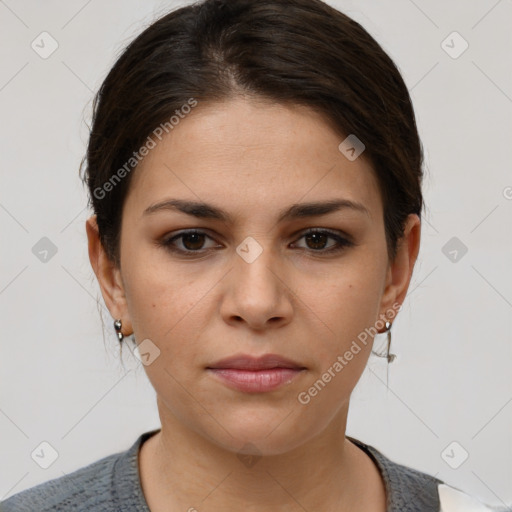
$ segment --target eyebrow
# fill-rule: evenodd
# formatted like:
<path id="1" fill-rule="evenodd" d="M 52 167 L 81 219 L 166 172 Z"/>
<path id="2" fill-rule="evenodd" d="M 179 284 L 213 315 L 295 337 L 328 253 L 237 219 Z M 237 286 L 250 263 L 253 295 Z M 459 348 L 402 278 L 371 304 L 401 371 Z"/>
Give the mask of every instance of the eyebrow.
<path id="1" fill-rule="evenodd" d="M 349 209 L 366 215 L 371 218 L 370 212 L 363 204 L 347 199 L 336 199 L 322 202 L 297 203 L 281 211 L 278 217 L 278 222 L 299 218 L 314 217 L 321 216 L 345 209 Z M 177 199 L 169 199 L 149 206 L 143 213 L 143 216 L 152 214 L 159 211 L 176 210 L 195 217 L 199 218 L 219 220 L 228 223 L 234 222 L 231 215 L 221 209 L 203 202 Z"/>

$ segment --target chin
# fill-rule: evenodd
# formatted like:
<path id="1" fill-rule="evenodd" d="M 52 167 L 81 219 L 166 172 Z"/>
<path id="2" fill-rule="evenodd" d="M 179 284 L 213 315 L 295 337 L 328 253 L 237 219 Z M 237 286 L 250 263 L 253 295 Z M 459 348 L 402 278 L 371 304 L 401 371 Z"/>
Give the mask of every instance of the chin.
<path id="1" fill-rule="evenodd" d="M 225 449 L 240 455 L 267 456 L 279 455 L 290 451 L 299 446 L 316 434 L 308 430 L 304 421 L 298 424 L 297 420 L 293 421 L 293 414 L 289 415 L 289 409 L 282 409 L 279 415 L 269 413 L 241 412 L 233 413 L 233 416 L 223 413 L 222 428 L 217 425 L 215 432 L 210 432 L 208 436 L 217 444 Z"/>

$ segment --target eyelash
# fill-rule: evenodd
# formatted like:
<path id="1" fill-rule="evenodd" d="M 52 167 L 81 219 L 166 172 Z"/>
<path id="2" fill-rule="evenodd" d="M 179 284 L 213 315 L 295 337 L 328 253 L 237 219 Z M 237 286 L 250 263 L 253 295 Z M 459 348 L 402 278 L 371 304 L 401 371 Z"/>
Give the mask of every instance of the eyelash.
<path id="1" fill-rule="evenodd" d="M 338 253 L 356 244 L 335 232 L 329 230 L 316 228 L 318 229 L 311 229 L 301 234 L 300 239 L 312 234 L 322 234 L 334 239 L 338 243 L 334 247 L 327 249 L 314 249 L 300 248 L 303 250 L 316 254 L 329 255 Z M 212 248 L 204 250 L 182 250 L 173 245 L 174 241 L 182 238 L 188 235 L 204 235 L 211 239 L 211 237 L 205 232 L 198 230 L 188 230 L 166 239 L 162 240 L 159 244 L 171 252 L 183 255 L 193 255 L 204 254 L 215 249 Z"/>

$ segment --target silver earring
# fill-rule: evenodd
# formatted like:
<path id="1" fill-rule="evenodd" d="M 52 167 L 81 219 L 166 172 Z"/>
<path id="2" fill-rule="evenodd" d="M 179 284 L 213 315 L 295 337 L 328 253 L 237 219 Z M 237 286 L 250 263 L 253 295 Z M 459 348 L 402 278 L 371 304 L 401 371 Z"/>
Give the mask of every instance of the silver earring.
<path id="1" fill-rule="evenodd" d="M 386 329 L 387 337 L 387 353 L 385 354 L 379 353 L 372 351 L 373 353 L 379 357 L 386 357 L 388 362 L 389 363 L 393 362 L 396 358 L 396 355 L 390 353 L 391 339 L 391 331 L 392 323 L 388 321 L 386 321 L 385 325 Z"/>
<path id="2" fill-rule="evenodd" d="M 121 319 L 114 321 L 114 327 L 117 333 L 118 339 L 120 343 L 122 343 L 124 336 L 122 332 L 121 333 L 122 324 Z"/>
<path id="3" fill-rule="evenodd" d="M 393 362 L 396 358 L 397 357 L 395 354 L 391 354 L 390 352 L 391 342 L 391 328 L 392 324 L 390 322 L 386 322 L 387 338 L 387 357 L 388 363 L 389 363 Z"/>

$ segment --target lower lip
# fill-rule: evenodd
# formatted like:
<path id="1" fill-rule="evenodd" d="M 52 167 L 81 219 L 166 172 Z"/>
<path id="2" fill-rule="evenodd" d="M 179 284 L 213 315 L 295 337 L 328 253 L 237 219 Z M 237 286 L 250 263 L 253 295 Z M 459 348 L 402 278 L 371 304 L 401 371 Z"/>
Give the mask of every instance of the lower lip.
<path id="1" fill-rule="evenodd" d="M 213 373 L 231 387 L 241 391 L 254 393 L 272 391 L 287 383 L 290 383 L 303 369 L 277 368 L 257 370 L 227 369 L 217 369 L 209 368 L 208 370 Z"/>

